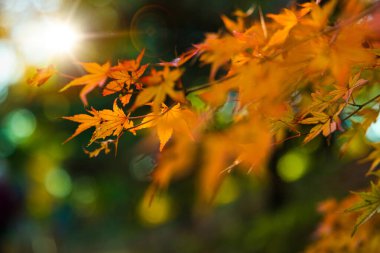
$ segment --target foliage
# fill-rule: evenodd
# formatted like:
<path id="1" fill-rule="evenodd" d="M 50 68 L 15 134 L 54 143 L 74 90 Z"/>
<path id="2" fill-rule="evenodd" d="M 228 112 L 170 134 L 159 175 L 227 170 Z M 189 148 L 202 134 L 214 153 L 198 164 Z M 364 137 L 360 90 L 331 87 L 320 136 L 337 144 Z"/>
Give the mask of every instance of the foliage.
<path id="1" fill-rule="evenodd" d="M 374 214 L 373 209 L 374 205 L 378 206 L 378 196 L 376 205 L 374 201 L 375 192 L 359 193 L 361 200 L 358 200 L 358 195 L 354 195 L 347 197 L 339 202 L 335 200 L 331 199 L 325 201 L 319 205 L 319 210 L 324 216 L 314 235 L 314 240 L 305 251 L 309 253 L 318 252 L 378 252 L 379 240 L 378 232 L 380 221 L 378 216 L 374 216 L 371 222 L 363 223 L 367 220 Z M 354 230 L 355 236 L 351 237 L 352 225 L 356 220 L 357 223 Z M 344 212 L 348 210 L 353 211 L 362 211 L 364 212 L 360 215 L 354 212 Z M 378 191 L 378 186 L 373 185 L 371 190 Z M 357 227 L 362 224 L 363 224 L 361 229 L 356 231 Z M 365 201 L 370 199 L 370 202 Z"/>
<path id="2" fill-rule="evenodd" d="M 83 86 L 80 97 L 84 105 L 88 106 L 88 96 L 94 89 L 100 89 L 103 96 L 115 96 L 112 109 L 88 109 L 86 114 L 63 117 L 80 124 L 69 140 L 86 130 L 94 129 L 88 145 L 97 143 L 101 146 L 92 152 L 86 151 L 93 158 L 102 152 L 109 153 L 109 143 L 114 143 L 116 148 L 122 134 L 135 134 L 149 127 L 157 135 L 158 164 L 152 176 L 153 183 L 148 192 L 152 193 L 167 186 L 172 179 L 183 175 L 195 167 L 195 158 L 200 158 L 199 204 L 210 203 L 227 172 L 235 168 L 264 175 L 272 151 L 279 145 L 289 139 L 300 138 L 306 143 L 321 135 L 326 137 L 329 141 L 341 132 L 345 134 L 345 141 L 342 145 L 342 152 L 346 151 L 354 134 L 365 133 L 371 122 L 376 118 L 380 94 L 374 92 L 379 85 L 378 73 L 380 36 L 376 28 L 379 20 L 370 16 L 380 7 L 379 2 L 368 6 L 360 0 L 339 1 L 332 0 L 323 5 L 315 1 L 285 9 L 279 14 L 268 14 L 266 20 L 260 8 L 251 8 L 247 12 L 235 11 L 233 19 L 221 16 L 226 28 L 223 32 L 207 34 L 205 40 L 170 62 L 153 63 L 142 65 L 144 50 L 134 59 L 120 61 L 114 67 L 109 61 L 102 65 L 94 62 L 80 64 L 87 73 L 70 81 L 61 91 L 77 86 Z M 202 85 L 192 86 L 181 81 L 181 76 L 187 74 L 183 66 L 192 59 L 198 59 L 204 65 L 210 65 L 210 82 Z M 373 198 L 378 196 L 377 187 L 372 186 L 372 193 L 360 194 L 363 200 L 350 210 L 364 211 L 354 230 L 378 210 L 378 204 Z M 39 71 L 29 82 L 39 87 L 54 71 L 50 68 Z M 379 165 L 377 145 L 366 159 L 373 161 L 372 171 Z M 261 18 L 257 21 L 250 17 L 257 11 Z M 194 105 L 195 97 L 199 105 Z M 227 105 L 231 108 L 226 114 Z"/>

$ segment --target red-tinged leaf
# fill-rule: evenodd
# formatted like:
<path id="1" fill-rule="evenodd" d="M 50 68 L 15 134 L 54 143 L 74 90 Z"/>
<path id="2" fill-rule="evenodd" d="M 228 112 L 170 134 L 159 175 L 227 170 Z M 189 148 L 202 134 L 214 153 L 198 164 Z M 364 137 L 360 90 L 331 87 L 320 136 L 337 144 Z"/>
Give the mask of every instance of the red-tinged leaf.
<path id="1" fill-rule="evenodd" d="M 103 96 L 109 95 L 114 93 L 119 92 L 125 89 L 129 90 L 131 87 L 131 85 L 135 85 L 138 90 L 140 83 L 140 78 L 144 73 L 147 67 L 148 67 L 148 63 L 135 70 L 129 70 L 123 69 L 123 66 L 112 68 L 109 74 L 109 77 L 116 80 L 111 82 L 106 85 L 105 86 L 103 90 Z"/>
<path id="2" fill-rule="evenodd" d="M 193 46 L 196 47 L 182 54 L 181 55 L 170 62 L 164 62 L 158 63 L 158 65 L 163 66 L 175 67 L 179 67 L 181 66 L 190 60 L 200 52 L 201 48 L 196 45 Z"/>

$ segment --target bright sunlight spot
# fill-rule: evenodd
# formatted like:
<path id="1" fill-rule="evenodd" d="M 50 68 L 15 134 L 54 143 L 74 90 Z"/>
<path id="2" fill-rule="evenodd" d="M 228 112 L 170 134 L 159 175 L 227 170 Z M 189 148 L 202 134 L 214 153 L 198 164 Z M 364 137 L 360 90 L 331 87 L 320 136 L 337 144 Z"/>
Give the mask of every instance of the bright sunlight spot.
<path id="1" fill-rule="evenodd" d="M 282 179 L 287 182 L 293 182 L 301 178 L 307 171 L 309 163 L 308 157 L 304 154 L 302 152 L 292 151 L 281 157 L 277 165 L 277 169 L 278 173 L 281 178 Z"/>
<path id="2" fill-rule="evenodd" d="M 43 37 L 45 41 L 45 44 L 48 50 L 51 50 L 51 52 L 58 52 L 56 53 L 68 52 L 73 49 L 79 37 L 77 33 L 74 28 L 65 23 L 55 22 L 48 22 L 43 32 Z"/>
<path id="3" fill-rule="evenodd" d="M 49 59 L 58 54 L 69 53 L 73 50 L 80 38 L 79 34 L 76 29 L 67 23 L 55 20 L 40 20 L 40 21 L 20 23 L 15 29 L 12 36 L 18 45 L 22 53 L 30 64 L 46 64 L 49 60 Z"/>

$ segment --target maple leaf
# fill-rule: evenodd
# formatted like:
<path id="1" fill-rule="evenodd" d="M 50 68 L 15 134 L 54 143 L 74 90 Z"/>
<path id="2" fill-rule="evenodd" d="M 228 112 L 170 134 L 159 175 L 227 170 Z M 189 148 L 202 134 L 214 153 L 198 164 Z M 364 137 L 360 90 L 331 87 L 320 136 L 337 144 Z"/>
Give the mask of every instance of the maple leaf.
<path id="1" fill-rule="evenodd" d="M 310 2 L 302 4 L 301 6 L 304 7 L 299 11 L 300 15 L 305 15 L 310 12 L 310 17 L 300 20 L 302 24 L 315 28 L 318 30 L 320 30 L 326 26 L 329 18 L 334 10 L 337 3 L 337 0 L 331 0 L 326 3 L 326 4 L 321 7 L 321 6 L 315 3 Z"/>
<path id="2" fill-rule="evenodd" d="M 142 85 L 139 81 L 140 78 L 143 74 L 148 65 L 149 64 L 146 64 L 136 71 L 132 72 L 124 70 L 116 71 L 114 70 L 109 73 L 109 77 L 110 77 L 116 80 L 112 81 L 106 85 L 105 86 L 102 93 L 103 96 L 111 95 L 112 94 L 125 91 L 130 92 L 132 91 L 131 86 L 132 85 L 136 85 L 137 89 L 141 89 L 141 85 Z"/>
<path id="3" fill-rule="evenodd" d="M 178 177 L 185 174 L 189 169 L 191 169 L 190 165 L 193 163 L 192 158 L 196 150 L 196 146 L 194 142 L 189 138 L 179 136 L 177 136 L 181 138 L 175 138 L 172 145 L 168 147 L 161 153 L 157 167 L 152 175 L 153 179 L 153 184 L 160 188 L 165 188 L 174 177 Z M 187 155 L 183 155 L 184 152 Z"/>
<path id="4" fill-rule="evenodd" d="M 80 114 L 72 116 L 67 116 L 62 118 L 79 123 L 80 123 L 73 135 L 68 138 L 64 143 L 65 143 L 72 139 L 84 131 L 92 127 L 94 127 L 101 123 L 101 119 L 98 112 L 98 111 L 93 108 L 90 109 L 92 110 L 87 110 L 90 115 L 86 114 Z"/>
<path id="5" fill-rule="evenodd" d="M 335 85 L 334 86 L 335 89 L 328 94 L 334 97 L 329 101 L 335 101 L 341 98 L 346 103 L 348 103 L 355 89 L 359 88 L 369 82 L 368 81 L 368 80 L 363 79 L 359 79 L 361 74 L 359 71 L 358 73 L 350 77 L 349 81 L 347 86 Z"/>
<path id="6" fill-rule="evenodd" d="M 87 149 L 84 149 L 84 152 L 91 158 L 97 157 L 103 150 L 105 154 L 107 154 L 111 151 L 109 147 L 109 145 L 110 141 L 102 141 L 104 142 L 100 142 L 100 147 L 92 151 L 88 151 Z"/>
<path id="7" fill-rule="evenodd" d="M 284 9 L 282 14 L 268 14 L 267 16 L 271 18 L 283 27 L 282 29 L 278 30 L 273 34 L 265 48 L 269 48 L 284 43 L 288 36 L 290 31 L 298 22 L 297 15 L 296 17 L 295 13 L 288 9 Z"/>
<path id="8" fill-rule="evenodd" d="M 88 106 L 87 95 L 88 94 L 97 87 L 101 87 L 107 79 L 110 68 L 110 63 L 108 62 L 100 66 L 98 63 L 91 63 L 93 62 L 86 63 L 82 62 L 81 65 L 89 74 L 76 78 L 70 82 L 59 91 L 61 92 L 71 87 L 76 86 L 80 86 L 84 85 L 80 93 L 80 97 L 84 105 Z"/>
<path id="9" fill-rule="evenodd" d="M 132 90 L 128 90 L 127 92 L 129 92 L 125 95 L 123 95 L 119 97 L 119 99 L 123 105 L 124 107 L 129 103 L 132 96 Z"/>
<path id="10" fill-rule="evenodd" d="M 372 163 L 367 173 L 368 174 L 372 172 L 372 171 L 376 169 L 376 168 L 380 163 L 380 144 L 372 144 L 372 145 L 374 149 L 368 156 L 360 161 L 361 162 L 365 162 L 372 161 Z"/>
<path id="11" fill-rule="evenodd" d="M 365 130 L 367 130 L 373 122 L 376 122 L 376 118 L 377 120 L 379 114 L 378 110 L 371 108 L 364 108 L 366 109 L 362 109 L 359 113 L 358 111 L 358 116 L 364 117 L 363 118 L 363 122 L 360 123 L 360 126 Z"/>
<path id="12" fill-rule="evenodd" d="M 161 71 L 152 70 L 151 74 L 143 79 L 143 83 L 149 87 L 144 88 L 138 95 L 134 104 L 132 110 L 136 109 L 136 108 L 147 104 L 147 103 L 152 101 L 152 108 L 154 113 L 159 112 L 160 106 L 165 100 L 167 96 L 171 97 L 175 101 L 180 102 L 184 102 L 185 100 L 183 92 L 174 90 L 177 81 L 180 77 L 184 71 L 178 69 L 170 70 L 168 66 L 165 66 L 163 70 Z"/>
<path id="13" fill-rule="evenodd" d="M 237 39 L 235 36 L 227 35 L 220 37 L 214 34 L 207 34 L 206 40 L 200 45 L 202 54 L 200 58 L 201 61 L 208 64 L 211 64 L 210 77 L 213 81 L 218 70 L 218 69 L 230 61 L 232 57 L 244 51 L 248 48 L 248 44 L 244 41 Z"/>
<path id="14" fill-rule="evenodd" d="M 134 72 L 138 70 L 140 67 L 141 62 L 143 57 L 145 53 L 145 49 L 142 49 L 141 51 L 135 60 L 126 60 L 122 61 L 116 66 L 111 69 L 114 70 L 122 70 Z"/>
<path id="15" fill-rule="evenodd" d="M 330 55 L 329 66 L 333 75 L 337 79 L 337 84 L 342 86 L 346 83 L 350 73 L 351 68 L 357 64 L 364 65 L 372 65 L 375 61 L 375 56 L 370 51 L 363 47 L 363 41 L 365 41 L 369 33 L 368 29 L 362 25 L 354 24 L 349 26 L 348 26 L 341 29 L 331 44 L 329 52 Z"/>
<path id="16" fill-rule="evenodd" d="M 93 142 L 98 139 L 104 139 L 110 136 L 115 136 L 119 137 L 123 130 L 128 130 L 132 133 L 135 134 L 134 126 L 133 121 L 129 121 L 129 115 L 125 115 L 124 111 L 120 108 L 119 108 L 117 104 L 117 100 L 115 100 L 113 106 L 113 110 L 105 109 L 98 112 L 101 122 L 97 125 L 89 144 Z"/>
<path id="17" fill-rule="evenodd" d="M 142 50 L 136 59 L 137 60 L 126 60 L 121 62 L 116 66 L 111 68 L 109 73 L 109 77 L 115 80 L 107 84 L 104 88 L 102 93 L 104 97 L 105 96 L 119 92 L 124 90 L 131 91 L 131 85 L 135 85 L 137 89 L 141 89 L 141 85 L 142 85 L 139 81 L 140 77 L 144 74 L 145 71 L 148 66 L 148 63 L 140 67 L 140 64 L 144 54 L 145 50 Z"/>
<path id="18" fill-rule="evenodd" d="M 226 29 L 233 33 L 236 32 L 244 32 L 245 28 L 245 19 L 251 15 L 252 15 L 256 8 L 253 6 L 250 8 L 245 12 L 242 12 L 244 11 L 238 9 L 233 13 L 236 18 L 237 16 L 237 20 L 236 22 L 228 18 L 227 16 L 223 15 L 221 17 Z"/>
<path id="19" fill-rule="evenodd" d="M 175 131 L 193 138 L 190 129 L 189 124 L 194 121 L 195 117 L 194 113 L 187 109 L 181 108 L 179 103 L 169 109 L 165 104 L 162 105 L 161 114 L 158 115 L 154 113 L 147 114 L 142 121 L 137 129 L 149 128 L 155 126 L 160 143 L 159 151 L 162 151 L 164 147 Z"/>
<path id="20" fill-rule="evenodd" d="M 243 32 L 245 29 L 244 19 L 242 18 L 238 18 L 236 22 L 228 18 L 227 16 L 223 15 L 222 14 L 221 18 L 227 30 L 228 30 L 231 32 Z"/>
<path id="21" fill-rule="evenodd" d="M 198 186 L 199 192 L 198 196 L 198 201 L 200 205 L 209 205 L 213 200 L 216 195 L 218 189 L 225 175 L 222 171 L 227 168 L 229 160 L 231 160 L 231 155 L 230 151 L 231 147 L 228 141 L 223 135 L 217 134 L 212 134 L 207 136 L 206 140 L 204 142 L 205 153 L 203 157 L 202 165 L 201 170 L 198 181 Z"/>
<path id="22" fill-rule="evenodd" d="M 192 45 L 195 47 L 183 53 L 173 60 L 169 62 L 161 62 L 157 64 L 161 66 L 177 67 L 177 68 L 181 66 L 185 63 L 187 62 L 195 56 L 201 51 L 201 47 L 198 45 Z"/>
<path id="23" fill-rule="evenodd" d="M 80 123 L 80 124 L 72 136 L 68 138 L 65 142 L 70 140 L 79 134 L 88 129 L 95 126 L 95 130 L 89 143 L 90 146 L 93 142 L 98 139 L 104 139 L 110 136 L 115 136 L 119 137 L 123 130 L 127 130 L 134 134 L 135 132 L 133 122 L 129 120 L 129 115 L 127 116 L 122 109 L 118 107 L 116 99 L 113 105 L 113 110 L 106 109 L 98 111 L 93 108 L 87 111 L 91 114 L 82 114 L 66 117 L 62 117 L 65 119 Z"/>
<path id="24" fill-rule="evenodd" d="M 38 87 L 46 83 L 53 75 L 57 73 L 56 69 L 55 69 L 54 65 L 49 65 L 48 67 L 44 68 L 37 68 L 35 74 L 27 80 L 27 83 L 32 86 Z"/>
<path id="25" fill-rule="evenodd" d="M 312 116 L 312 117 L 307 118 L 300 121 L 298 122 L 301 124 L 318 124 L 312 128 L 309 133 L 304 140 L 304 144 L 315 138 L 321 131 L 324 136 L 327 136 L 336 131 L 337 129 L 342 130 L 341 123 L 341 121 L 339 117 L 340 112 L 343 110 L 344 106 L 345 105 L 341 105 L 335 113 L 331 116 L 323 112 L 311 112 Z"/>
<path id="26" fill-rule="evenodd" d="M 371 182 L 371 188 L 369 192 L 361 192 L 355 193 L 360 196 L 361 200 L 353 206 L 348 209 L 346 209 L 346 212 L 361 212 L 361 215 L 357 218 L 356 223 L 351 234 L 352 237 L 355 233 L 356 233 L 358 228 L 364 223 L 368 221 L 373 215 L 380 212 L 380 189 L 378 184 L 373 184 L 375 183 Z"/>

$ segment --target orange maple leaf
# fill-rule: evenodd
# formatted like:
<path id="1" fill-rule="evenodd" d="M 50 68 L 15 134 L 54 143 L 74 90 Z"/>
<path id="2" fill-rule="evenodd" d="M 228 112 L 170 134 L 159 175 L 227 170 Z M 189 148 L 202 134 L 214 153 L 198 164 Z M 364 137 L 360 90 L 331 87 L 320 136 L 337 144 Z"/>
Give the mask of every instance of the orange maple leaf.
<path id="1" fill-rule="evenodd" d="M 284 9 L 283 13 L 275 15 L 276 14 L 268 14 L 267 16 L 273 19 L 276 23 L 280 24 L 283 28 L 279 30 L 278 30 L 273 34 L 265 48 L 269 48 L 270 47 L 279 45 L 285 42 L 285 41 L 288 37 L 289 33 L 294 26 L 297 25 L 298 21 L 297 17 L 294 12 L 288 9 Z"/>
<path id="2" fill-rule="evenodd" d="M 79 86 L 84 85 L 80 93 L 80 97 L 84 105 L 88 106 L 87 95 L 88 94 L 97 87 L 101 87 L 107 79 L 110 68 L 110 63 L 108 62 L 102 65 L 97 64 L 92 62 L 86 63 L 82 62 L 81 65 L 89 74 L 76 78 L 69 83 L 60 90 L 61 92 L 73 86 Z"/>
<path id="3" fill-rule="evenodd" d="M 166 65 L 162 71 L 157 71 L 153 69 L 150 76 L 148 76 L 143 79 L 143 83 L 148 86 L 139 93 L 133 106 L 132 110 L 136 109 L 136 108 L 147 104 L 147 103 L 152 101 L 152 108 L 154 113 L 159 113 L 161 104 L 165 101 L 167 96 L 170 96 L 174 101 L 181 102 L 185 101 L 184 95 L 182 91 L 177 91 L 174 89 L 177 81 L 181 76 L 183 71 L 179 69 L 175 69 L 171 71 Z"/>
<path id="4" fill-rule="evenodd" d="M 49 65 L 48 67 L 44 68 L 40 68 L 36 69 L 36 73 L 31 77 L 27 80 L 27 83 L 32 86 L 38 87 L 46 83 L 53 75 L 57 73 L 56 69 L 55 69 L 54 65 Z"/>
<path id="5" fill-rule="evenodd" d="M 75 131 L 73 135 L 68 138 L 64 143 L 65 143 L 72 139 L 84 131 L 101 123 L 101 119 L 98 112 L 98 111 L 93 108 L 90 108 L 92 109 L 87 112 L 91 114 L 90 115 L 86 114 L 80 114 L 72 116 L 67 116 L 62 118 L 79 123 L 81 123 L 80 124 Z"/>
<path id="6" fill-rule="evenodd" d="M 104 142 L 100 142 L 100 147 L 99 147 L 92 151 L 90 151 L 86 149 L 84 149 L 84 152 L 91 158 L 97 157 L 103 150 L 105 154 L 108 154 L 111 150 L 109 146 L 110 141 L 102 141 Z"/>
<path id="7" fill-rule="evenodd" d="M 123 130 L 128 129 L 131 133 L 135 134 L 133 127 L 134 126 L 133 122 L 129 120 L 129 115 L 125 115 L 124 111 L 118 107 L 116 100 L 115 99 L 113 106 L 113 110 L 106 109 L 99 111 L 99 117 L 101 118 L 101 122 L 95 126 L 96 128 L 90 141 L 90 145 L 94 141 L 98 139 L 104 139 L 110 136 L 115 136 L 119 137 Z"/>
<path id="8" fill-rule="evenodd" d="M 171 137 L 174 131 L 179 132 L 177 133 L 185 134 L 191 138 L 193 138 L 190 129 L 189 124 L 191 124 L 191 121 L 194 122 L 195 116 L 193 112 L 187 109 L 181 108 L 179 103 L 173 107 L 169 108 L 164 104 L 162 105 L 161 114 L 158 115 L 154 113 L 147 114 L 140 124 L 139 129 L 152 127 L 156 127 L 157 133 L 160 143 L 160 151 L 162 151 L 164 147 Z"/>
<path id="9" fill-rule="evenodd" d="M 112 70 L 122 70 L 134 72 L 138 70 L 140 67 L 141 62 L 143 57 L 145 53 L 145 49 L 143 49 L 139 54 L 136 59 L 137 60 L 125 60 L 121 62 L 115 67 L 112 68 Z"/>
<path id="10" fill-rule="evenodd" d="M 129 115 L 127 116 L 122 109 L 118 107 L 116 100 L 115 99 L 113 106 L 113 110 L 106 109 L 98 111 L 93 108 L 87 111 L 91 114 L 82 114 L 66 117 L 62 117 L 65 119 L 80 123 L 81 123 L 76 130 L 72 136 L 68 138 L 65 142 L 70 140 L 79 134 L 88 129 L 95 126 L 95 131 L 94 131 L 91 139 L 89 145 L 98 139 L 104 139 L 110 136 L 115 136 L 119 137 L 123 130 L 127 130 L 134 134 L 135 134 L 133 122 L 129 120 Z"/>

